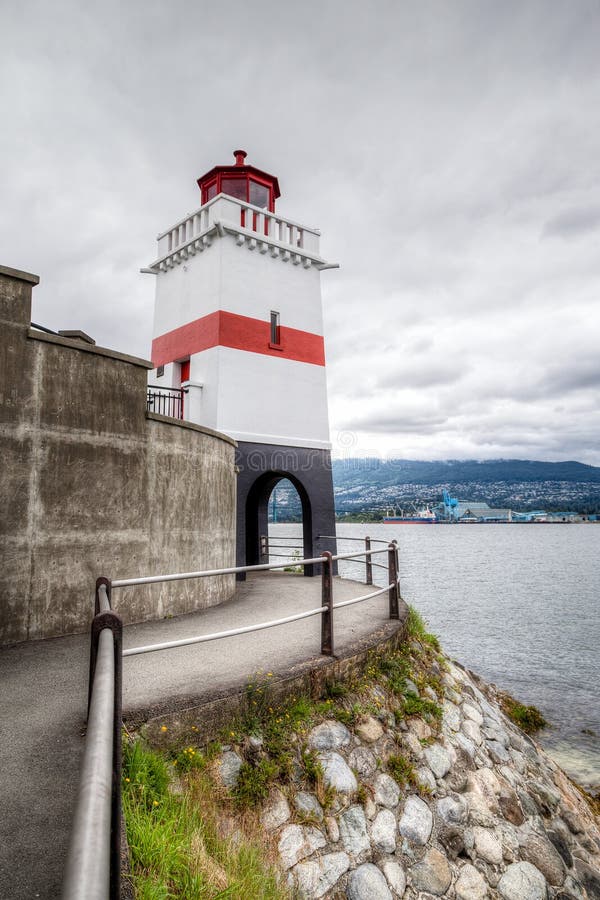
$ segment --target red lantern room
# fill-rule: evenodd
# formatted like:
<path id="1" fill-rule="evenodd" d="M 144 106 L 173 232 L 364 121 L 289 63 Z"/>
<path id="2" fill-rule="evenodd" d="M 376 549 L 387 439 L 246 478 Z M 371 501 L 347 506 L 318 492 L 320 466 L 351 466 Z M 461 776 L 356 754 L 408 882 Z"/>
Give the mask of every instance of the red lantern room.
<path id="1" fill-rule="evenodd" d="M 277 178 L 250 165 L 246 165 L 244 161 L 247 155 L 244 150 L 234 150 L 235 164 L 230 166 L 217 166 L 199 178 L 197 182 L 201 191 L 201 204 L 205 204 L 219 193 L 225 194 L 271 212 L 275 212 L 275 200 L 280 196 L 280 192 Z"/>

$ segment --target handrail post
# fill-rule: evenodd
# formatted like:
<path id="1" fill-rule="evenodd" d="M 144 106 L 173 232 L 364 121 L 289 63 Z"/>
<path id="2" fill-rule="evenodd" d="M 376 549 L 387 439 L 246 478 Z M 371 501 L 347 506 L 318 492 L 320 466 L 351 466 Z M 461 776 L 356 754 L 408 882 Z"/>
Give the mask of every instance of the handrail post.
<path id="1" fill-rule="evenodd" d="M 261 559 L 265 559 L 268 561 L 270 555 L 269 550 L 269 536 L 260 534 L 260 555 Z"/>
<path id="2" fill-rule="evenodd" d="M 332 569 L 332 554 L 328 551 L 324 551 L 322 555 L 323 559 L 322 568 L 322 606 L 328 608 L 322 611 L 321 624 L 321 653 L 325 655 L 334 656 L 333 619 L 333 592 Z"/>
<path id="3" fill-rule="evenodd" d="M 106 589 L 107 597 L 109 605 L 112 609 L 111 585 L 111 581 L 108 577 L 101 576 L 96 580 L 95 591 L 95 595 L 94 616 L 98 614 L 101 611 L 100 590 L 103 585 Z"/>
<path id="4" fill-rule="evenodd" d="M 115 685 L 113 727 L 113 771 L 111 813 L 111 875 L 110 879 L 111 895 L 111 900 L 120 900 L 121 894 L 121 868 L 122 788 L 122 714 L 123 652 L 122 641 L 123 627 L 121 617 L 115 613 L 111 612 L 115 659 Z"/>
<path id="5" fill-rule="evenodd" d="M 389 595 L 389 619 L 399 619 L 398 589 L 396 559 L 396 546 L 391 542 L 388 547 L 388 573 Z"/>
<path id="6" fill-rule="evenodd" d="M 396 575 L 397 591 L 399 599 L 401 599 L 400 577 L 399 570 L 399 553 L 398 542 L 395 538 L 392 542 L 395 546 L 395 555 L 396 571 Z"/>
<path id="7" fill-rule="evenodd" d="M 372 585 L 373 583 L 372 566 L 371 555 L 366 555 L 365 559 L 366 571 L 366 585 Z M 365 551 L 369 554 L 371 547 L 371 543 L 370 536 L 365 536 Z"/>
<path id="8" fill-rule="evenodd" d="M 99 577 L 96 582 L 95 597 L 95 613 L 91 627 L 91 639 L 88 696 L 88 716 L 90 710 L 100 635 L 106 627 L 113 632 L 114 660 L 114 692 L 112 729 L 113 733 L 112 781 L 111 800 L 111 853 L 110 894 L 111 900 L 119 900 L 120 895 L 121 865 L 121 829 L 122 807 L 121 787 L 122 765 L 121 731 L 122 723 L 122 668 L 123 664 L 122 641 L 122 618 L 112 610 L 111 599 L 111 580 L 105 577 Z M 106 600 L 101 595 L 106 590 Z"/>
<path id="9" fill-rule="evenodd" d="M 94 624 L 97 616 L 102 612 L 106 612 L 106 603 L 102 601 L 100 594 L 102 588 L 106 588 L 106 597 L 108 601 L 108 609 L 111 610 L 111 579 L 101 576 L 96 581 L 94 603 L 94 618 L 91 625 L 90 642 L 90 657 L 89 664 L 87 717 L 90 709 L 92 690 L 95 673 L 98 648 L 99 631 L 95 629 Z"/>
<path id="10" fill-rule="evenodd" d="M 122 621 L 120 616 L 111 610 L 110 612 L 102 612 L 95 616 L 92 625 L 92 640 L 96 653 L 101 632 L 105 629 L 111 630 L 113 635 L 114 659 L 114 677 L 112 761 L 111 809 L 110 866 L 110 900 L 119 900 L 120 892 L 122 799 L 121 794 L 122 759 L 121 735 L 122 717 Z"/>

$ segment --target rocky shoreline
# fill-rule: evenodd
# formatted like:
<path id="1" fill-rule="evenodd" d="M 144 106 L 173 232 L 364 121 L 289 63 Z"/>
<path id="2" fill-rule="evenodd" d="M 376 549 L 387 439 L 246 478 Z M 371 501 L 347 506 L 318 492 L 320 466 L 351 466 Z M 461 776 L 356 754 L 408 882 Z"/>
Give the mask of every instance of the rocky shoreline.
<path id="1" fill-rule="evenodd" d="M 321 897 L 354 900 L 430 900 L 436 896 L 460 900 L 589 900 L 600 897 L 600 823 L 581 793 L 537 743 L 521 731 L 503 713 L 495 689 L 455 663 L 426 655 L 428 649 L 413 639 L 410 651 L 432 675 L 434 685 L 407 681 L 408 695 L 441 707 L 442 715 L 400 715 L 388 692 L 376 682 L 369 688 L 372 713 L 349 725 L 332 716 L 297 738 L 298 754 L 308 754 L 318 767 L 321 790 L 308 789 L 297 762 L 298 777 L 274 788 L 261 812 L 261 823 L 276 850 L 278 862 L 293 895 L 310 900 Z M 253 747 L 235 746 L 224 748 L 216 766 L 223 783 L 233 791 L 248 751 L 261 754 L 261 737 L 253 736 Z"/>

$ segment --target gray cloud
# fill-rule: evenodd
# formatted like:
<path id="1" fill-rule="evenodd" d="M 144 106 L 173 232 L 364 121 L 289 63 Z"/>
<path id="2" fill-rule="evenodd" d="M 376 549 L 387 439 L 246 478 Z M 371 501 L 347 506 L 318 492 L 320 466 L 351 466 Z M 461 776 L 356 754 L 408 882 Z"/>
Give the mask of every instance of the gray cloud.
<path id="1" fill-rule="evenodd" d="M 542 234 L 545 236 L 552 236 L 568 238 L 577 237 L 582 234 L 597 230 L 600 226 L 600 207 L 584 207 L 572 209 L 560 214 L 547 222 L 544 226 Z"/>
<path id="2" fill-rule="evenodd" d="M 386 411 L 369 413 L 353 419 L 348 425 L 347 431 L 354 429 L 363 430 L 373 433 L 387 433 L 391 431 L 398 435 L 407 433 L 424 434 L 431 434 L 438 431 L 448 421 L 444 416 L 422 415 L 416 413 L 411 416 L 400 409 L 396 410 L 392 409 Z"/>

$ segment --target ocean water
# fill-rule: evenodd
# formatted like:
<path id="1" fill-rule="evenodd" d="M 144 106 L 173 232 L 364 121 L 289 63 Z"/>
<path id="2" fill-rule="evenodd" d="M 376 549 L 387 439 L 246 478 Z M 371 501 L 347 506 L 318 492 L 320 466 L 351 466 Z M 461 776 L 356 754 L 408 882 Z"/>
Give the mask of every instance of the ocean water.
<path id="1" fill-rule="evenodd" d="M 338 552 L 350 552 L 360 546 L 354 541 L 344 541 L 342 536 L 398 539 L 402 597 L 421 612 L 449 655 L 527 704 L 535 704 L 551 724 L 537 738 L 569 775 L 588 787 L 600 787 L 600 525 L 584 524 L 552 525 L 452 525 L 338 525 Z M 342 563 L 341 575 L 363 579 L 364 564 Z M 298 535 L 300 526 L 278 524 L 269 528 L 272 534 Z M 381 569 L 374 579 L 383 584 Z"/>

